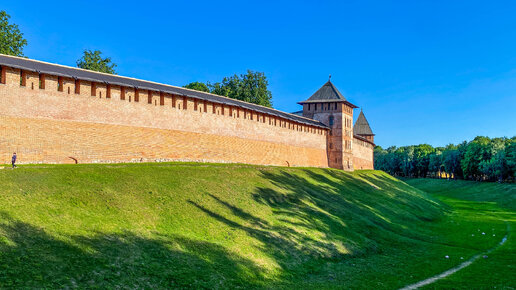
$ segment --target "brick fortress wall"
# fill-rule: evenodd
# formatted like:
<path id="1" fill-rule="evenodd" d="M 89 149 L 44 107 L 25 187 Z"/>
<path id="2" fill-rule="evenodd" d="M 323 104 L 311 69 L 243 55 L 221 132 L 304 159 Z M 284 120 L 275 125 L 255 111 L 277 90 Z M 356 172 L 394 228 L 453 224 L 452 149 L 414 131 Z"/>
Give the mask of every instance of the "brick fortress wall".
<path id="1" fill-rule="evenodd" d="M 20 163 L 73 163 L 72 156 L 81 163 L 108 162 L 172 161 L 240 162 L 253 164 L 328 167 L 326 146 L 327 130 L 261 113 L 163 93 L 71 79 L 3 67 L 0 88 L 0 162 L 8 163 L 13 152 L 17 152 Z"/>
<path id="2" fill-rule="evenodd" d="M 368 169 L 374 169 L 374 161 L 373 157 L 374 151 L 374 145 L 367 141 L 367 139 L 354 136 L 353 141 L 352 154 L 353 152 L 353 165 L 355 170 Z"/>

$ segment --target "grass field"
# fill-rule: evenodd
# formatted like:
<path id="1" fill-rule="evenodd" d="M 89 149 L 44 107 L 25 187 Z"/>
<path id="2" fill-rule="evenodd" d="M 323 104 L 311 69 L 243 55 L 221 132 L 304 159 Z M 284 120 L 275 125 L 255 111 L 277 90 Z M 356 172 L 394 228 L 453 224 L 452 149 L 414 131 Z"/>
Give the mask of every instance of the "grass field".
<path id="1" fill-rule="evenodd" d="M 0 287 L 33 288 L 97 287 L 102 288 L 264 288 L 371 288 L 394 289 L 413 283 L 446 270 L 477 253 L 495 246 L 506 233 L 507 225 L 514 222 L 514 211 L 509 206 L 514 194 L 502 195 L 495 201 L 484 202 L 489 196 L 447 193 L 439 189 L 450 185 L 411 180 L 407 182 L 430 192 L 439 192 L 429 194 L 379 171 L 359 171 L 351 173 L 330 169 L 263 167 L 239 165 L 174 163 L 156 164 L 78 165 L 22 166 L 16 170 L 0 169 Z M 515 287 L 513 279 L 514 241 L 512 235 L 506 244 L 486 259 L 442 281 L 442 285 L 463 288 L 496 286 Z M 480 277 L 470 278 L 482 272 L 488 273 L 494 284 Z"/>
<path id="2" fill-rule="evenodd" d="M 430 286 L 441 288 L 467 288 L 516 289 L 516 239 L 515 235 L 516 225 L 516 184 L 483 183 L 468 181 L 454 181 L 431 179 L 413 179 L 406 182 L 411 185 L 426 191 L 438 198 L 451 209 L 446 213 L 447 219 L 453 220 L 457 217 L 472 222 L 478 222 L 478 230 L 471 229 L 471 236 L 468 240 L 465 236 L 466 246 L 470 244 L 475 245 L 475 239 L 486 239 L 485 235 L 494 236 L 499 240 L 504 237 L 498 232 L 505 227 L 507 234 L 508 241 L 488 255 L 486 259 L 479 259 L 470 266 Z"/>

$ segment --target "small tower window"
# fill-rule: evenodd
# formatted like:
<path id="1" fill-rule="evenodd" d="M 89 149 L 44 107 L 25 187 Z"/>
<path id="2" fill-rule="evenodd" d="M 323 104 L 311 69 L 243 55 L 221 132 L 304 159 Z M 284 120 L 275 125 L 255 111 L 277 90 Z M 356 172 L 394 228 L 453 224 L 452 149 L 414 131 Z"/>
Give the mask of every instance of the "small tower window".
<path id="1" fill-rule="evenodd" d="M 333 127 L 334 123 L 334 116 L 330 116 L 329 119 L 329 126 L 332 127 Z"/>

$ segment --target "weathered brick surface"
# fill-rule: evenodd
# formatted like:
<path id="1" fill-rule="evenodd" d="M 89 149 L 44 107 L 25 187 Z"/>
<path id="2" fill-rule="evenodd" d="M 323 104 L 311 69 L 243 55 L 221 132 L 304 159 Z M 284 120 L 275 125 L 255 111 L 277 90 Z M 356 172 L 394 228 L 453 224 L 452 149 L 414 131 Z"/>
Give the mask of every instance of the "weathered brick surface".
<path id="1" fill-rule="evenodd" d="M 12 152 L 18 152 L 19 163 L 73 163 L 75 159 L 82 163 L 107 162 L 174 161 L 238 162 L 254 164 L 273 165 L 331 167 L 348 170 L 359 169 L 373 169 L 373 144 L 352 137 L 353 110 L 344 104 L 319 104 L 318 109 L 304 107 L 305 116 L 318 120 L 331 127 L 331 133 L 327 130 L 248 110 L 157 92 L 47 75 L 10 68 L 3 68 L 0 89 L 0 162 L 8 163 Z"/>
<path id="2" fill-rule="evenodd" d="M 0 84 L 0 156 L 5 163 L 15 150 L 18 154 L 20 163 L 61 163 L 72 162 L 71 156 L 81 162 L 110 162 L 176 160 L 223 162 L 238 162 L 255 164 L 328 167 L 326 148 L 326 131 L 261 114 L 205 102 L 199 102 L 179 96 L 166 95 L 160 96 L 160 92 L 151 92 L 151 104 L 148 91 L 110 86 L 109 91 L 105 84 L 94 84 L 93 90 L 91 83 L 48 75 L 44 77 L 44 89 L 39 89 L 39 74 L 26 72 L 25 86 L 20 86 L 20 70 L 8 68 L 5 76 L 6 84 Z"/>
<path id="3" fill-rule="evenodd" d="M 289 165 L 306 165 L 319 166 L 326 158 L 319 149 L 293 146 L 270 142 L 250 140 L 241 138 L 162 129 L 70 121 L 60 120 L 0 116 L 0 134 L 1 162 L 8 163 L 12 152 L 17 152 L 21 163 L 74 163 L 70 157 L 76 158 L 80 163 L 107 162 L 129 162 L 182 160 L 187 161 L 232 162 L 243 162 L 252 164 Z"/>
<path id="4" fill-rule="evenodd" d="M 353 163 L 354 169 L 358 170 L 363 169 L 374 169 L 373 150 L 374 149 L 373 145 L 357 138 L 353 138 Z"/>
<path id="5" fill-rule="evenodd" d="M 330 167 L 347 170 L 353 170 L 352 143 L 352 133 L 353 111 L 351 107 L 343 103 L 324 103 L 303 104 L 303 116 L 309 118 L 317 120 L 326 125 L 330 128 L 329 134 L 327 139 L 328 161 Z M 329 122 L 331 118 L 333 122 Z"/>

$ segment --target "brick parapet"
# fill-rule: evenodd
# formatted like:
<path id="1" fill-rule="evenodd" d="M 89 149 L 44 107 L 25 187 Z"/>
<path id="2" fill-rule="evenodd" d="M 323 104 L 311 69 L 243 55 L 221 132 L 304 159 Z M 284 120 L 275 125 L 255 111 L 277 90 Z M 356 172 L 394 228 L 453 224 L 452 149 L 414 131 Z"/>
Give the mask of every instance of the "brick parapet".
<path id="1" fill-rule="evenodd" d="M 90 125 L 100 130 L 99 124 L 128 127 L 133 127 L 135 131 L 151 129 L 191 133 L 191 140 L 182 142 L 182 146 L 195 147 L 199 136 L 204 135 L 221 138 L 228 144 L 221 146 L 211 160 L 263 164 L 285 165 L 290 157 L 290 165 L 327 167 L 328 163 L 326 153 L 326 130 L 261 113 L 180 96 L 164 94 L 159 92 L 150 92 L 150 104 L 148 91 L 125 87 L 96 83 L 92 84 L 87 81 L 49 75 L 44 75 L 44 88 L 40 88 L 40 76 L 33 72 L 25 72 L 25 86 L 20 86 L 21 70 L 3 67 L 5 84 L 0 84 L 0 114 L 5 122 L 15 122 L 22 119 L 36 127 L 37 120 L 50 126 L 58 127 L 64 124 L 56 121 L 71 122 L 78 127 Z M 253 156 L 240 156 L 233 152 L 242 152 L 233 146 L 248 146 L 241 140 L 248 140 L 256 149 L 256 144 L 262 144 L 264 149 L 268 146 L 287 146 L 281 150 L 287 152 L 289 147 L 293 154 L 288 153 L 284 157 L 278 156 L 267 160 L 267 151 L 256 150 Z M 9 123 L 3 123 L 6 133 L 5 140 L 18 140 L 16 135 L 35 134 L 31 126 L 19 131 L 9 131 Z M 105 141 L 98 139 L 93 143 L 79 138 L 76 142 L 86 142 L 93 151 L 97 141 L 98 146 L 116 146 L 119 141 L 104 135 Z M 81 158 L 90 162 L 111 161 L 116 162 L 128 160 L 117 157 L 112 160 L 107 156 L 100 156 L 96 159 L 88 157 L 87 148 L 82 148 Z M 21 142 L 14 147 L 30 152 L 30 147 L 41 147 L 44 141 L 35 137 L 29 142 Z M 201 152 L 185 155 L 187 160 L 196 160 L 195 154 L 201 156 L 211 150 L 204 146 Z M 139 135 L 135 133 L 134 138 L 128 133 L 125 142 L 138 142 Z M 69 126 L 67 131 L 58 133 L 74 136 L 73 126 Z M 141 156 L 148 155 L 150 149 L 142 145 Z M 47 162 L 61 163 L 55 157 Z M 138 154 L 131 152 L 131 159 L 138 158 Z M 293 157 L 301 153 L 310 155 L 303 157 Z M 33 156 L 35 162 L 45 162 L 44 158 L 40 160 Z M 63 151 L 62 156 L 67 155 L 68 151 Z M 171 159 L 185 159 L 176 156 Z M 160 156 L 150 154 L 156 159 Z M 79 134 L 83 139 L 87 136 Z M 224 149 L 231 152 L 223 153 Z M 52 134 L 51 130 L 45 132 Z M 169 149 L 174 149 L 164 144 Z"/>

